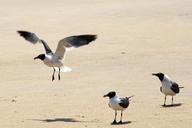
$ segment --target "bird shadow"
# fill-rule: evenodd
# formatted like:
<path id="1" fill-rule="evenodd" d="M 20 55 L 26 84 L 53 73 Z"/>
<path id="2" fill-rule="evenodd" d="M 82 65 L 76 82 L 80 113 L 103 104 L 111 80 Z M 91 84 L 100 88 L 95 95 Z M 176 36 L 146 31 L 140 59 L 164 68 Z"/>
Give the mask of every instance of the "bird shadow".
<path id="1" fill-rule="evenodd" d="M 176 104 L 164 105 L 160 105 L 164 108 L 169 108 L 174 107 L 178 107 L 182 105 L 182 103 L 178 103 Z"/>
<path id="2" fill-rule="evenodd" d="M 118 123 L 111 123 L 111 125 L 124 125 L 132 123 L 132 121 L 124 121 L 126 122 Z"/>
<path id="3" fill-rule="evenodd" d="M 82 121 L 77 120 L 73 118 L 55 118 L 51 119 L 31 119 L 31 120 L 45 122 L 49 123 L 54 122 L 82 122 Z"/>

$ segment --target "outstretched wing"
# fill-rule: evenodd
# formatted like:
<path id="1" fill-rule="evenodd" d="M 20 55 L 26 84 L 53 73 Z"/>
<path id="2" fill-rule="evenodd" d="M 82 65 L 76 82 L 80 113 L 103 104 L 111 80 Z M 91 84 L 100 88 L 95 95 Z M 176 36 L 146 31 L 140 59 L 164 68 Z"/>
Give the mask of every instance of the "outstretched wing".
<path id="1" fill-rule="evenodd" d="M 95 35 L 75 35 L 77 36 L 72 36 L 64 38 L 65 39 L 60 40 L 57 46 L 57 48 L 55 54 L 61 59 L 65 58 L 64 57 L 65 51 L 66 53 L 66 48 L 70 48 L 74 47 L 77 48 L 84 45 L 88 45 L 88 44 L 93 41 L 98 37 Z"/>
<path id="2" fill-rule="evenodd" d="M 48 53 L 52 53 L 52 52 L 48 45 L 44 40 L 40 39 L 39 39 L 38 35 L 37 37 L 35 33 L 33 33 L 26 31 L 17 31 L 20 35 L 21 36 L 26 40 L 33 44 L 36 44 L 38 42 L 42 43 L 45 49 L 45 51 L 48 55 Z"/>

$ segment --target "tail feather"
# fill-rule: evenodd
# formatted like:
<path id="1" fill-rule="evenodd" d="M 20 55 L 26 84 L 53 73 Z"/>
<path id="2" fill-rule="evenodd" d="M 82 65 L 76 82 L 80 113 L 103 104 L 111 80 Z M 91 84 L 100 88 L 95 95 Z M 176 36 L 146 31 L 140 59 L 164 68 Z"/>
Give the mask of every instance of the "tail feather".
<path id="1" fill-rule="evenodd" d="M 72 70 L 72 69 L 66 66 L 64 66 L 60 68 L 60 71 L 63 72 L 71 72 Z M 59 70 L 59 68 L 58 67 L 54 67 L 57 73 Z"/>
<path id="2" fill-rule="evenodd" d="M 126 99 L 129 99 L 135 96 L 133 94 L 132 96 L 126 97 Z"/>

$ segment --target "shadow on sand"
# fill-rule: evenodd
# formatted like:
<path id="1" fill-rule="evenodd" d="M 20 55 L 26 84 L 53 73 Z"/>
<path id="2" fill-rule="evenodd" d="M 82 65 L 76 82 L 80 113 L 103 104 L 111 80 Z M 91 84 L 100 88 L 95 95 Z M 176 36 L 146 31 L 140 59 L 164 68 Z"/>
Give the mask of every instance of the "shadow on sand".
<path id="1" fill-rule="evenodd" d="M 55 118 L 51 119 L 41 119 L 43 120 L 39 119 L 31 119 L 35 121 L 40 121 L 49 123 L 54 122 L 81 122 L 83 121 L 79 121 L 75 119 L 71 118 Z"/>
<path id="2" fill-rule="evenodd" d="M 166 106 L 162 105 L 161 104 L 162 107 L 167 108 L 174 107 L 178 107 L 182 105 L 182 103 L 176 103 L 178 104 L 164 105 Z"/>
<path id="3" fill-rule="evenodd" d="M 126 122 L 118 123 L 113 124 L 115 123 L 111 123 L 111 125 L 124 125 L 132 123 L 132 121 L 124 121 Z"/>

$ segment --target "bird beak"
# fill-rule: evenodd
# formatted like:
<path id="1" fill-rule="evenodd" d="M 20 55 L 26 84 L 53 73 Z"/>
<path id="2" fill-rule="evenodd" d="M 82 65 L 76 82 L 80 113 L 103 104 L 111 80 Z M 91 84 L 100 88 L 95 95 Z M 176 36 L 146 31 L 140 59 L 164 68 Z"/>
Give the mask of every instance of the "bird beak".
<path id="1" fill-rule="evenodd" d="M 35 57 L 34 60 L 39 59 L 38 57 Z"/>
<path id="2" fill-rule="evenodd" d="M 107 95 L 109 94 L 107 94 L 103 96 L 104 98 L 109 96 Z"/>
<path id="3" fill-rule="evenodd" d="M 156 75 L 158 74 L 154 73 L 151 75 L 158 76 Z"/>

